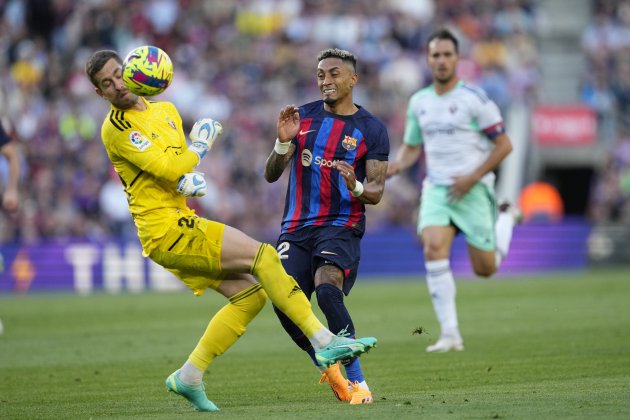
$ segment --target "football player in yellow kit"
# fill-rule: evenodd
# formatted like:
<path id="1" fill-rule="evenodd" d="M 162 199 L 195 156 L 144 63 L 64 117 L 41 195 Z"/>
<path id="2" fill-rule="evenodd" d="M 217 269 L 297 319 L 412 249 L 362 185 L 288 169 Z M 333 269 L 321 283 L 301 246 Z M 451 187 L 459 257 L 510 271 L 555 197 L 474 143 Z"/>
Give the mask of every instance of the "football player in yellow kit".
<path id="1" fill-rule="evenodd" d="M 191 144 L 187 145 L 181 118 L 173 104 L 148 100 L 129 92 L 122 80 L 122 58 L 114 51 L 102 50 L 94 53 L 86 62 L 86 73 L 99 96 L 110 102 L 111 108 L 104 120 L 101 133 L 106 151 L 123 184 L 144 254 L 173 273 L 198 296 L 210 287 L 230 300 L 213 318 L 187 361 L 166 379 L 166 389 L 187 399 L 199 411 L 218 411 L 217 406 L 207 398 L 202 381 L 203 374 L 214 358 L 222 354 L 245 332 L 247 324 L 256 316 L 265 304 L 267 297 L 299 327 L 312 343 L 321 364 L 328 366 L 339 360 L 363 353 L 376 345 L 376 338 L 350 339 L 333 335 L 313 314 L 309 302 L 293 278 L 286 273 L 273 246 L 260 243 L 235 228 L 197 216 L 186 204 L 186 196 L 202 196 L 205 192 L 205 181 L 202 174 L 192 172 L 223 130 L 219 122 L 206 118 L 196 121 L 190 133 Z"/>

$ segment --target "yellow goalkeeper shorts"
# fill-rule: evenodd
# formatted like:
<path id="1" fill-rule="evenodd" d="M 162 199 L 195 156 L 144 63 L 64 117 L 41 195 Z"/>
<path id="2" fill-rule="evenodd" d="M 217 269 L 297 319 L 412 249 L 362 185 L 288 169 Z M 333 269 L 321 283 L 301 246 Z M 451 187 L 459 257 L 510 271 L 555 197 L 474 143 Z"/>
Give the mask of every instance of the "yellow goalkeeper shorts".
<path id="1" fill-rule="evenodd" d="M 185 216 L 176 220 L 149 255 L 151 259 L 171 272 L 197 295 L 203 294 L 207 288 L 217 289 L 225 277 L 221 267 L 220 261 L 223 233 L 226 225 L 196 216 Z"/>

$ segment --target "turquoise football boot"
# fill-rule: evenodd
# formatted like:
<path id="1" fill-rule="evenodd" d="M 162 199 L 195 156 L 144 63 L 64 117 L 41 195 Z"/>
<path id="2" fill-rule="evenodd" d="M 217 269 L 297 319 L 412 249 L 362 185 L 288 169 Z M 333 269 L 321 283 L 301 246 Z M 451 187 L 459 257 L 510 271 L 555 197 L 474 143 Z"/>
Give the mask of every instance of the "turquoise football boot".
<path id="1" fill-rule="evenodd" d="M 195 386 L 187 385 L 181 382 L 178 377 L 179 371 L 178 369 L 166 379 L 166 386 L 167 390 L 183 397 L 189 401 L 197 411 L 208 412 L 217 412 L 221 410 L 211 401 L 207 397 L 205 393 L 204 385 L 202 384 Z"/>
<path id="2" fill-rule="evenodd" d="M 377 339 L 373 337 L 368 337 L 356 339 L 346 338 L 348 337 L 335 336 L 331 342 L 323 349 L 315 353 L 315 356 L 319 364 L 323 366 L 328 367 L 339 361 L 368 352 L 371 348 L 376 347 Z"/>

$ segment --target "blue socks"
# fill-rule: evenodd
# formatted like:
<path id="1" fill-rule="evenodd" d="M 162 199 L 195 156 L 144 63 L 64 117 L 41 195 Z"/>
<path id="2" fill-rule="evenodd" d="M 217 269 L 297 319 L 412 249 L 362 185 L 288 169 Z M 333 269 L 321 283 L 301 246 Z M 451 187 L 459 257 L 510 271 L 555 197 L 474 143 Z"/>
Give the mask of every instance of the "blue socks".
<path id="1" fill-rule="evenodd" d="M 326 317 L 329 328 L 334 334 L 342 333 L 342 335 L 355 338 L 355 329 L 351 318 L 344 304 L 344 296 L 342 291 L 333 285 L 329 284 L 320 284 L 315 290 L 319 306 Z M 348 360 L 341 361 L 345 368 L 348 379 L 352 382 L 363 382 L 364 380 L 358 357 L 354 357 Z"/>

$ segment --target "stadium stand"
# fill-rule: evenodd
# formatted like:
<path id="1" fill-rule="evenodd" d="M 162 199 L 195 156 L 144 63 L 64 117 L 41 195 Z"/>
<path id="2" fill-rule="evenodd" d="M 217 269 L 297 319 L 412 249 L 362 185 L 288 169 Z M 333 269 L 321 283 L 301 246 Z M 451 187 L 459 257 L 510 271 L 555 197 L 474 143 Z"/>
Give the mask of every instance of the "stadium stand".
<path id="1" fill-rule="evenodd" d="M 69 238 L 105 238 L 134 228 L 129 221 L 121 220 L 122 193 L 117 193 L 100 141 L 100 126 L 103 107 L 83 74 L 83 63 L 91 50 L 108 46 L 124 53 L 139 44 L 155 44 L 168 51 L 175 63 L 175 81 L 161 99 L 176 101 L 188 125 L 202 115 L 211 115 L 225 123 L 226 135 L 203 167 L 212 191 L 198 203 L 199 210 L 262 238 L 275 237 L 281 212 L 283 185 L 269 185 L 262 181 L 261 168 L 275 137 L 275 114 L 282 105 L 306 97 L 318 98 L 312 82 L 312 58 L 318 51 L 332 45 L 353 50 L 360 59 L 360 84 L 356 97 L 388 124 L 394 148 L 400 141 L 404 120 L 403 112 L 408 95 L 427 80 L 422 56 L 425 38 L 434 27 L 445 24 L 454 28 L 463 39 L 463 55 L 481 54 L 485 40 L 492 36 L 494 44 L 484 49 L 491 56 L 495 47 L 502 51 L 500 61 L 478 63 L 466 58 L 467 76 L 490 89 L 497 101 L 507 108 L 512 101 L 528 101 L 535 97 L 538 81 L 536 35 L 536 7 L 532 1 L 401 1 L 371 2 L 366 0 L 345 2 L 299 0 L 223 2 L 218 5 L 200 1 L 96 2 L 18 1 L 2 2 L 0 9 L 0 71 L 1 111 L 11 119 L 25 154 L 25 200 L 16 220 L 2 216 L 1 242 L 18 241 L 28 243 Z M 397 220 L 398 202 L 381 205 L 369 228 Z"/>
<path id="2" fill-rule="evenodd" d="M 273 240 L 277 234 L 283 203 L 284 183 L 266 184 L 261 175 L 264 161 L 274 142 L 276 112 L 282 105 L 318 95 L 313 82 L 312 59 L 322 49 L 335 46 L 352 50 L 359 58 L 360 81 L 354 97 L 388 125 L 393 151 L 400 144 L 404 125 L 404 111 L 409 95 L 429 79 L 423 56 L 426 37 L 437 26 L 448 25 L 461 39 L 461 75 L 485 88 L 521 133 L 525 151 L 514 164 L 515 171 L 500 170 L 501 189 L 514 197 L 525 183 L 542 180 L 554 183 L 562 195 L 566 214 L 600 220 L 628 213 L 627 160 L 616 157 L 628 148 L 628 130 L 612 129 L 615 138 L 593 139 L 604 146 L 566 148 L 540 147 L 528 131 L 533 110 L 540 105 L 581 105 L 594 110 L 601 121 L 608 108 L 595 105 L 609 100 L 627 128 L 630 80 L 627 61 L 617 48 L 627 48 L 630 29 L 629 1 L 516 0 L 374 1 L 255 0 L 211 2 L 170 0 L 86 2 L 42 0 L 0 1 L 0 113 L 13 122 L 12 129 L 24 152 L 24 198 L 18 214 L 0 214 L 0 243 L 9 246 L 88 241 L 126 240 L 135 236 L 133 224 L 125 212 L 125 198 L 107 162 L 99 136 L 104 104 L 95 96 L 82 68 L 92 50 L 108 46 L 123 53 L 141 44 L 156 44 L 167 51 L 175 63 L 174 84 L 159 98 L 176 102 L 188 126 L 200 116 L 211 115 L 224 123 L 226 134 L 201 168 L 208 181 L 209 194 L 194 204 L 200 213 L 238 227 L 262 240 Z M 423 168 L 420 164 L 409 175 L 388 183 L 383 203 L 368 210 L 368 234 L 392 227 L 412 226 L 418 195 L 418 180 Z M 603 58 L 596 55 L 590 33 L 597 30 L 602 15 L 618 41 Z M 610 96 L 602 101 L 591 73 L 609 81 Z M 582 181 L 594 187 L 591 198 L 588 186 L 566 187 L 577 171 L 586 171 Z M 602 61 L 607 64 L 602 72 L 591 72 Z M 626 180 L 615 185 L 612 177 Z M 0 161 L 0 173 L 7 171 Z"/>

